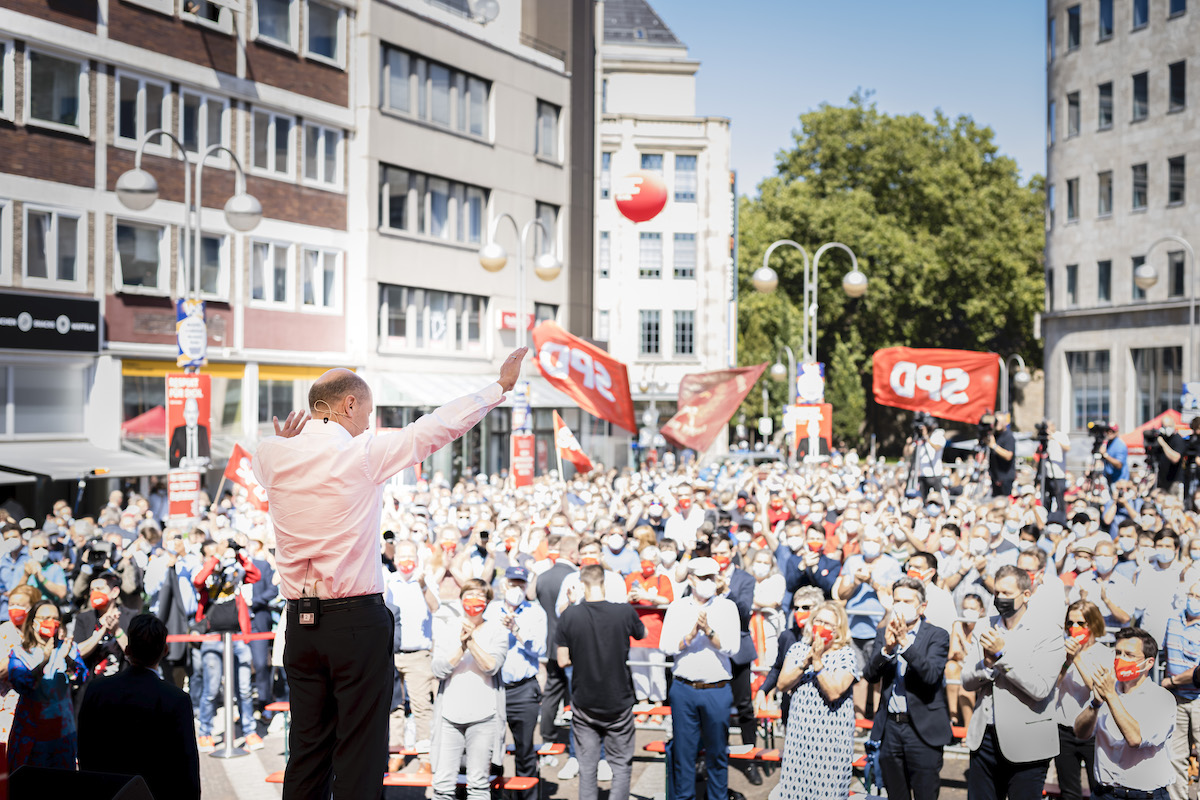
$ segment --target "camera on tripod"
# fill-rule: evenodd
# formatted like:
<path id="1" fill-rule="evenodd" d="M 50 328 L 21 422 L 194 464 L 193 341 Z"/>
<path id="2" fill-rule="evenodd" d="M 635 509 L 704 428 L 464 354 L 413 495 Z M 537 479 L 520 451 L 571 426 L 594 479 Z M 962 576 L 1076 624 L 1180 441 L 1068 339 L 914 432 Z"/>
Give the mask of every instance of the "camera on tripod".
<path id="1" fill-rule="evenodd" d="M 1043 420 L 1035 424 L 1035 429 L 1036 439 L 1040 448 L 1044 450 L 1048 445 L 1049 440 L 1048 421 Z"/>
<path id="2" fill-rule="evenodd" d="M 1092 454 L 1099 453 L 1106 440 L 1111 428 L 1106 419 L 1100 419 L 1087 422 L 1087 428 L 1093 439 Z"/>
<path id="3" fill-rule="evenodd" d="M 921 411 L 914 412 L 912 435 L 913 440 L 922 440 L 928 437 L 929 433 L 936 427 L 933 417 L 927 412 Z"/>
<path id="4" fill-rule="evenodd" d="M 1147 457 L 1159 450 L 1159 437 L 1164 435 L 1160 428 L 1151 428 L 1143 430 L 1143 446 Z"/>

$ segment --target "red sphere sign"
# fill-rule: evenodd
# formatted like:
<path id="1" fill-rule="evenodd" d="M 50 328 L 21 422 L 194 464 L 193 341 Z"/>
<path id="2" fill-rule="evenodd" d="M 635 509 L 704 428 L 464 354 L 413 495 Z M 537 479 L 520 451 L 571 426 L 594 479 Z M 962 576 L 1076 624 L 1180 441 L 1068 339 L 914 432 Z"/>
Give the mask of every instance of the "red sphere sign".
<path id="1" fill-rule="evenodd" d="M 660 176 L 652 172 L 639 170 L 624 177 L 616 188 L 614 195 L 618 210 L 627 218 L 636 223 L 650 220 L 659 214 L 667 202 L 667 186 Z"/>

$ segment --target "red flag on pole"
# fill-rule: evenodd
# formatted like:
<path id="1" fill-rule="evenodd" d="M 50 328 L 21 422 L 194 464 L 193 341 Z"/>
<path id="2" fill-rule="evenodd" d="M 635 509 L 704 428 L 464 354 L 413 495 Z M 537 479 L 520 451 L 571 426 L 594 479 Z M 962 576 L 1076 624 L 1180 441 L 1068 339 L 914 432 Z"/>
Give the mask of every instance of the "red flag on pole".
<path id="1" fill-rule="evenodd" d="M 1000 360 L 996 354 L 948 349 L 920 349 L 904 347 L 893 347 L 876 351 L 873 356 L 873 389 L 876 402 L 885 405 L 929 413 L 938 418 L 977 424 L 986 411 L 995 410 Z"/>
<path id="2" fill-rule="evenodd" d="M 590 459 L 582 450 L 577 439 L 558 413 L 554 411 L 553 417 L 555 433 L 555 444 L 562 458 L 570 461 L 578 472 L 589 472 L 594 468 Z"/>
<path id="3" fill-rule="evenodd" d="M 678 401 L 678 412 L 659 429 L 664 437 L 682 447 L 703 451 L 713 442 L 751 390 L 767 366 L 766 362 L 756 366 L 685 375 L 680 382 Z"/>
<path id="4" fill-rule="evenodd" d="M 231 482 L 239 485 L 247 490 L 249 500 L 258 510 L 268 511 L 268 500 L 265 488 L 261 486 L 253 474 L 251 466 L 252 457 L 241 445 L 235 443 L 234 447 L 224 472 L 224 477 Z"/>
<path id="5" fill-rule="evenodd" d="M 611 422 L 631 432 L 637 431 L 626 366 L 602 350 L 569 333 L 553 322 L 547 321 L 538 325 L 533 331 L 535 355 L 541 373 L 552 386 L 568 395 L 583 409 L 594 416 Z"/>

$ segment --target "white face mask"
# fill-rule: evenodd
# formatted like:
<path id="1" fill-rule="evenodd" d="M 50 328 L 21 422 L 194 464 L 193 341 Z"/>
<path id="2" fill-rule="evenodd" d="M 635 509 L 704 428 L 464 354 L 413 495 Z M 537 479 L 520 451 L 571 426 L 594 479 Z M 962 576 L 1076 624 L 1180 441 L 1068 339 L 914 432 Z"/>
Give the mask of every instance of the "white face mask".
<path id="1" fill-rule="evenodd" d="M 31 550 L 31 554 L 35 562 L 41 564 L 47 562 L 49 555 L 48 549 L 44 548 L 35 548 Z"/>
<path id="2" fill-rule="evenodd" d="M 677 554 L 674 550 L 669 549 L 661 551 L 659 559 L 663 567 L 669 567 L 673 565 L 677 558 Z"/>
<path id="3" fill-rule="evenodd" d="M 954 536 L 942 536 L 940 539 L 940 548 L 942 552 L 947 553 L 951 552 L 956 548 L 957 540 Z"/>
<path id="4" fill-rule="evenodd" d="M 962 612 L 962 618 L 968 621 L 977 621 L 980 617 L 980 613 L 977 609 L 964 609 Z"/>
<path id="5" fill-rule="evenodd" d="M 1114 568 L 1116 559 L 1112 556 L 1095 556 L 1093 563 L 1098 573 L 1107 574 Z"/>
<path id="6" fill-rule="evenodd" d="M 863 556 L 868 559 L 872 559 L 876 557 L 881 553 L 882 547 L 881 543 L 874 541 L 864 541 L 861 547 Z"/>
<path id="7" fill-rule="evenodd" d="M 788 540 L 788 547 L 795 553 L 801 552 L 805 547 L 805 539 L 802 537 L 793 537 Z"/>
<path id="8" fill-rule="evenodd" d="M 769 575 L 771 567 L 770 564 L 759 562 L 757 562 L 752 565 L 752 571 L 755 577 L 759 579 L 763 579 Z"/>
<path id="9" fill-rule="evenodd" d="M 526 598 L 525 590 L 519 587 L 509 587 L 505 593 L 505 600 L 507 604 L 515 608 L 523 603 Z"/>
<path id="10" fill-rule="evenodd" d="M 697 580 L 693 587 L 693 592 L 698 599 L 702 601 L 706 601 L 710 599 L 715 595 L 716 589 L 716 583 L 714 579 L 706 579 Z"/>
<path id="11" fill-rule="evenodd" d="M 749 544 L 752 540 L 753 537 L 751 533 L 742 531 L 736 534 L 737 541 L 741 544 Z"/>
<path id="12" fill-rule="evenodd" d="M 607 542 L 609 549 L 615 553 L 619 552 L 623 549 L 625 542 L 625 537 L 618 534 L 609 535 Z"/>
<path id="13" fill-rule="evenodd" d="M 989 540 L 979 537 L 972 537 L 970 547 L 972 553 L 977 556 L 983 555 L 987 552 L 989 545 Z"/>
<path id="14" fill-rule="evenodd" d="M 1025 552 L 1032 550 L 1036 544 L 1034 541 L 1026 540 L 1020 540 L 1017 542 L 1017 546 L 1020 551 Z"/>
<path id="15" fill-rule="evenodd" d="M 847 520 L 842 523 L 842 528 L 848 535 L 852 535 L 858 532 L 860 528 L 860 522 L 856 520 Z"/>
<path id="16" fill-rule="evenodd" d="M 1136 539 L 1129 537 L 1122 537 L 1117 540 L 1118 548 L 1124 553 L 1129 553 L 1136 549 Z"/>
<path id="17" fill-rule="evenodd" d="M 906 625 L 909 625 L 917 619 L 917 609 L 907 602 L 898 602 L 893 605 L 893 614 Z"/>
<path id="18" fill-rule="evenodd" d="M 1001 527 L 1000 523 L 989 522 L 986 525 L 987 528 L 994 537 L 997 534 L 1001 531 Z"/>

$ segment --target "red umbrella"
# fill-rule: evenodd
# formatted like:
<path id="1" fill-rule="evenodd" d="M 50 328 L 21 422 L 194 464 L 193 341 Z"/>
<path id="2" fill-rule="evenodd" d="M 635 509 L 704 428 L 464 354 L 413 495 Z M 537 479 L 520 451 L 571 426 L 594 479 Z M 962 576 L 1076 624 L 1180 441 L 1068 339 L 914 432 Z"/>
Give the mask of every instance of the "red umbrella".
<path id="1" fill-rule="evenodd" d="M 122 435 L 127 436 L 166 436 L 166 412 L 164 406 L 158 405 L 143 413 L 126 421 L 122 425 Z"/>

